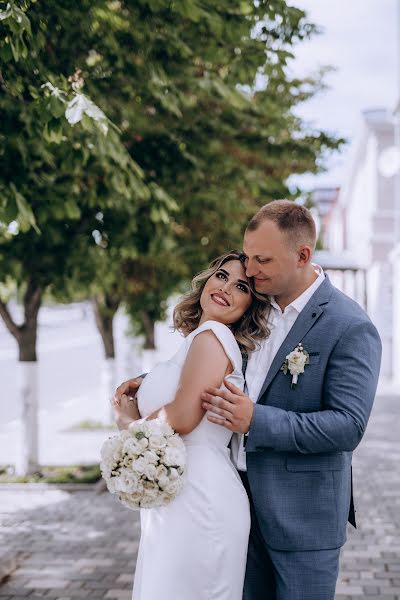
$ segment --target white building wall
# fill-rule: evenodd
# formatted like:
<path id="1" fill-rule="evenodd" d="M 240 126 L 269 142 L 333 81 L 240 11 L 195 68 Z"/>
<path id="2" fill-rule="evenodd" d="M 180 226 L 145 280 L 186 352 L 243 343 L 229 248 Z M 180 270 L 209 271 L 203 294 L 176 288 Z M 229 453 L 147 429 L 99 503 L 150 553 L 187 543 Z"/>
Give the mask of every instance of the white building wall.
<path id="1" fill-rule="evenodd" d="M 328 237 L 330 250 L 337 252 L 345 250 L 359 263 L 367 268 L 368 311 L 372 320 L 379 330 L 383 344 L 383 354 L 381 374 L 385 379 L 392 380 L 397 370 L 393 367 L 400 362 L 400 316 L 398 312 L 400 308 L 400 266 L 394 268 L 389 258 L 395 243 L 394 235 L 395 183 L 394 178 L 383 178 L 378 169 L 379 158 L 383 150 L 394 143 L 393 121 L 386 111 L 376 111 L 364 114 L 364 126 L 355 147 L 346 182 L 340 193 L 339 198 L 331 217 Z"/>

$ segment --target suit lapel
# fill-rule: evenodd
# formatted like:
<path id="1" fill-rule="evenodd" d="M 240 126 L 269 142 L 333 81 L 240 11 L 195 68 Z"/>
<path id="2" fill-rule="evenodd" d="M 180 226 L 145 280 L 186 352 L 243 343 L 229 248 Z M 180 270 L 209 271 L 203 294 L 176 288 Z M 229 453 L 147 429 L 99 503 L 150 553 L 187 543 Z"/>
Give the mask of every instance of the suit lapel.
<path id="1" fill-rule="evenodd" d="M 326 276 L 325 280 L 318 288 L 300 314 L 283 342 L 274 358 L 258 397 L 257 403 L 263 395 L 282 366 L 287 355 L 294 350 L 317 321 L 323 312 L 322 306 L 328 302 L 333 289 L 328 277 Z"/>

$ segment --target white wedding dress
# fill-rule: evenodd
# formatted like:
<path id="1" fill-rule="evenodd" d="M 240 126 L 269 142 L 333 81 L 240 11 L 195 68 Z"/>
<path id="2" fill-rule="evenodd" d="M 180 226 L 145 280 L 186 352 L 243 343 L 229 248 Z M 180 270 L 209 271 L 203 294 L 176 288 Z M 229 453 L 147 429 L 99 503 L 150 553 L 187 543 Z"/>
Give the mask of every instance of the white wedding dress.
<path id="1" fill-rule="evenodd" d="M 190 434 L 182 436 L 187 450 L 187 463 L 185 488 L 179 496 L 165 507 L 141 510 L 141 536 L 134 582 L 133 600 L 242 600 L 250 521 L 248 498 L 237 472 L 231 463 L 228 445 L 232 434 L 224 427 L 210 423 L 205 415 L 201 422 Z M 143 381 L 138 393 L 138 406 L 143 417 L 174 400 L 183 365 L 190 345 L 196 335 L 205 330 L 212 330 L 222 345 L 234 368 L 228 379 L 238 387 L 243 388 L 242 359 L 236 340 L 228 327 L 216 321 L 207 321 L 186 337 L 181 349 L 170 360 L 157 364 Z"/>

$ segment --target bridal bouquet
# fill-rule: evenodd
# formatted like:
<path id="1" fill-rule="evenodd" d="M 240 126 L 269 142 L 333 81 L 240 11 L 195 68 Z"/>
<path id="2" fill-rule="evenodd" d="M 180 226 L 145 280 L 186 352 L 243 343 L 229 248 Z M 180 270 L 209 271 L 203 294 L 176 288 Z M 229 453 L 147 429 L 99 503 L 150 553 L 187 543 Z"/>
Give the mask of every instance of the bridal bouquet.
<path id="1" fill-rule="evenodd" d="M 158 419 L 133 422 L 128 429 L 121 432 L 105 441 L 101 450 L 101 461 L 100 466 L 102 475 L 106 482 L 109 491 L 117 496 L 123 505 L 131 509 L 160 507 L 166 505 L 176 497 L 183 488 L 186 459 L 184 443 L 178 434 L 165 422 Z"/>

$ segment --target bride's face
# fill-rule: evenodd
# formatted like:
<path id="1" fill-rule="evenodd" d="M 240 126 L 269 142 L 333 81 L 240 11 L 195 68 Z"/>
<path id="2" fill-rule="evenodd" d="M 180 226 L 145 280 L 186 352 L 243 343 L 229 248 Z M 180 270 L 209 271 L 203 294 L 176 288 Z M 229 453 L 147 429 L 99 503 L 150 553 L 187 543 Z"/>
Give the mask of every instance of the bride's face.
<path id="1" fill-rule="evenodd" d="M 210 320 L 215 320 L 227 325 L 232 324 L 239 320 L 249 307 L 252 301 L 252 297 L 247 277 L 242 263 L 238 260 L 230 260 L 223 264 L 207 281 L 204 287 L 201 295 L 200 302 L 203 313 L 201 321 Z"/>

